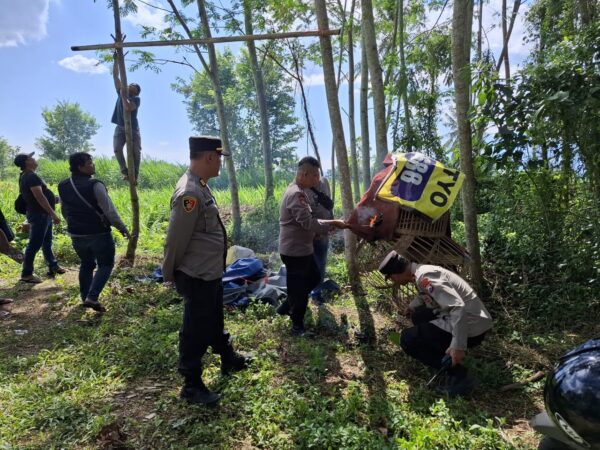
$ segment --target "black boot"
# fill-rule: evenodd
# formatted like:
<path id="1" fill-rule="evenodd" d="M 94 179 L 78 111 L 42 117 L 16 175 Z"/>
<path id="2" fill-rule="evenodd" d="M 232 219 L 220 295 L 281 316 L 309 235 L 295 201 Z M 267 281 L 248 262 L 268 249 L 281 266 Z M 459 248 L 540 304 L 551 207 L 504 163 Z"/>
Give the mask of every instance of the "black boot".
<path id="1" fill-rule="evenodd" d="M 291 312 L 291 308 L 290 303 L 286 300 L 285 300 L 278 306 L 276 310 L 277 314 L 285 316 L 286 315 L 290 316 Z"/>
<path id="2" fill-rule="evenodd" d="M 436 390 L 440 393 L 448 395 L 452 397 L 457 396 L 462 396 L 467 395 L 473 391 L 476 383 L 475 379 L 469 375 L 467 370 L 463 365 L 458 365 L 448 370 L 445 384 L 438 386 Z"/>
<path id="3" fill-rule="evenodd" d="M 243 370 L 247 368 L 253 357 L 251 353 L 243 352 L 235 352 L 232 350 L 225 355 L 221 355 L 221 374 L 224 376 L 230 375 L 229 374 Z"/>
<path id="4" fill-rule="evenodd" d="M 214 392 L 211 392 L 204 384 L 201 380 L 200 381 L 190 382 L 186 381 L 180 392 L 180 398 L 191 404 L 200 404 L 209 406 L 214 405 L 220 400 L 220 395 Z"/>

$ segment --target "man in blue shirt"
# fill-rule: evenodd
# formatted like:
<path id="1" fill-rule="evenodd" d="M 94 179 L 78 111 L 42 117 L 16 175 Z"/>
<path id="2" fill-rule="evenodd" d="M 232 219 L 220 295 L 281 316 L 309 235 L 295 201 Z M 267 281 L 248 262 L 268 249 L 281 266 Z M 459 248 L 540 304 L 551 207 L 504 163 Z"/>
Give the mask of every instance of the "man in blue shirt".
<path id="1" fill-rule="evenodd" d="M 141 89 L 139 85 L 135 83 L 131 83 L 127 89 L 122 88 L 119 76 L 118 66 L 116 58 L 114 59 L 113 76 L 114 82 L 118 97 L 116 102 L 111 121 L 116 125 L 113 140 L 113 146 L 115 155 L 119 163 L 120 169 L 124 180 L 129 180 L 129 173 L 123 151 L 126 141 L 126 135 L 124 121 L 124 108 L 131 113 L 131 119 L 135 172 L 135 180 L 138 180 L 141 154 L 141 139 L 137 117 L 137 113 L 140 106 L 140 100 L 139 96 Z"/>

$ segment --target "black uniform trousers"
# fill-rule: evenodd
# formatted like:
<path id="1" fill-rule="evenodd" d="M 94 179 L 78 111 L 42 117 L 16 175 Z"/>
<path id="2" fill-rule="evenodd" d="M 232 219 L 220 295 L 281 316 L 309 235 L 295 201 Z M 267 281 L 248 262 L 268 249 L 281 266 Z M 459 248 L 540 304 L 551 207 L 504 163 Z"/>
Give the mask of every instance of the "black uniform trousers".
<path id="1" fill-rule="evenodd" d="M 320 283 L 320 274 L 313 254 L 306 256 L 291 256 L 281 255 L 281 258 L 286 267 L 287 301 L 289 305 L 291 319 L 294 326 L 299 327 L 304 327 L 304 317 L 307 308 L 309 293 Z"/>
<path id="2" fill-rule="evenodd" d="M 424 306 L 417 307 L 411 317 L 414 326 L 402 331 L 400 341 L 401 346 L 405 353 L 418 360 L 424 364 L 435 369 L 441 369 L 441 361 L 450 345 L 452 340 L 452 334 L 440 328 L 432 323 L 437 317 L 433 310 Z M 485 332 L 480 335 L 468 338 L 467 343 L 468 349 L 480 345 L 485 336 Z M 455 371 L 458 366 L 453 368 Z"/>
<path id="3" fill-rule="evenodd" d="M 177 291 L 184 299 L 183 323 L 179 333 L 179 360 L 178 369 L 188 385 L 200 385 L 202 372 L 202 357 L 210 345 L 214 353 L 220 354 L 222 359 L 232 357 L 234 353 L 229 334 L 224 331 L 223 298 L 222 279 L 207 281 L 192 277 L 178 270 L 175 274 L 175 283 Z"/>

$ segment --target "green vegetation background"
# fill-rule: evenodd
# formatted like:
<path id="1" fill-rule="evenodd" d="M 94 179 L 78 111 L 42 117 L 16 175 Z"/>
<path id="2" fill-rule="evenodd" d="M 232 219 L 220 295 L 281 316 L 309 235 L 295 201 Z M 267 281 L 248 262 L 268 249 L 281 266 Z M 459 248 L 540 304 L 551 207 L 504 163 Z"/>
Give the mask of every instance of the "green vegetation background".
<path id="1" fill-rule="evenodd" d="M 140 182 L 141 234 L 136 268 L 116 270 L 103 296 L 110 312 L 101 317 L 79 309 L 76 276 L 77 259 L 62 225 L 58 227 L 54 247 L 62 264 L 73 269 L 72 274 L 34 289 L 17 284 L 19 267 L 0 255 L 1 292 L 15 296 L 29 308 L 6 327 L 2 324 L 0 351 L 0 448 L 107 448 L 122 441 L 125 448 L 183 448 L 516 449 L 533 449 L 538 438 L 523 424 L 541 409 L 542 381 L 513 392 L 501 393 L 498 388 L 550 367 L 560 353 L 598 333 L 598 211 L 583 183 L 577 186 L 578 209 L 548 214 L 549 204 L 539 203 L 540 195 L 519 171 L 508 170 L 480 186 L 481 234 L 490 289 L 486 300 L 497 323 L 493 334 L 469 359 L 470 368 L 481 382 L 474 397 L 465 399 L 438 398 L 423 386 L 428 372 L 408 359 L 387 337 L 396 318 L 387 293 L 368 288 L 365 296 L 353 297 L 348 290 L 322 307 L 310 309 L 308 321 L 318 332 L 315 341 L 287 337 L 288 323 L 269 306 L 255 303 L 244 311 L 228 310 L 227 327 L 235 338 L 235 347 L 256 352 L 256 360 L 251 369 L 224 380 L 219 374 L 217 355 L 206 357 L 206 378 L 210 387 L 222 391 L 223 399 L 219 409 L 186 406 L 176 398 L 181 381 L 176 373 L 178 332 L 182 306 L 173 290 L 140 280 L 159 264 L 169 212 L 168 207 L 172 189 L 184 168 L 157 161 L 144 161 Z M 277 249 L 277 202 L 263 207 L 263 188 L 243 180 L 239 198 L 244 209 L 243 243 L 267 255 Z M 128 190 L 120 179 L 115 161 L 96 159 L 98 177 L 107 183 L 111 197 L 126 222 L 130 221 Z M 14 226 L 24 219 L 11 208 L 17 193 L 16 173 L 8 172 L 0 183 L 0 206 Z M 67 163 L 40 161 L 40 174 L 54 189 L 57 182 L 68 175 Z M 344 287 L 348 281 L 340 246 L 334 242 L 330 275 Z M 215 195 L 226 219 L 230 194 L 217 184 Z M 462 225 L 458 205 L 454 212 L 453 234 L 460 242 Z M 281 175 L 275 196 L 279 199 L 290 175 Z M 555 243 L 542 242 L 550 226 Z M 21 337 L 14 331 L 24 323 L 29 332 Z M 27 238 L 20 233 L 15 244 L 22 248 Z M 115 233 L 120 253 L 126 242 Z"/>

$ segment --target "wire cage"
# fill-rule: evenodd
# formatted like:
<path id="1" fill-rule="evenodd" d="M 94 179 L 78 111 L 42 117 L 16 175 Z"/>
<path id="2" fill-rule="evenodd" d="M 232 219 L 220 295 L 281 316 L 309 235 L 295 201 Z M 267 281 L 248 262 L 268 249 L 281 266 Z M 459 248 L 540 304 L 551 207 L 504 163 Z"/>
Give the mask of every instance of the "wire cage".
<path id="1" fill-rule="evenodd" d="M 450 213 L 443 214 L 438 220 L 431 222 L 408 210 L 401 209 L 392 240 L 370 242 L 360 241 L 357 253 L 359 271 L 363 280 L 375 290 L 391 290 L 391 300 L 399 311 L 405 308 L 416 293 L 414 286 L 410 285 L 397 287 L 385 280 L 384 276 L 377 270 L 382 260 L 391 250 L 395 250 L 410 260 L 420 264 L 435 264 L 459 272 L 469 258 L 468 251 L 450 238 Z"/>

